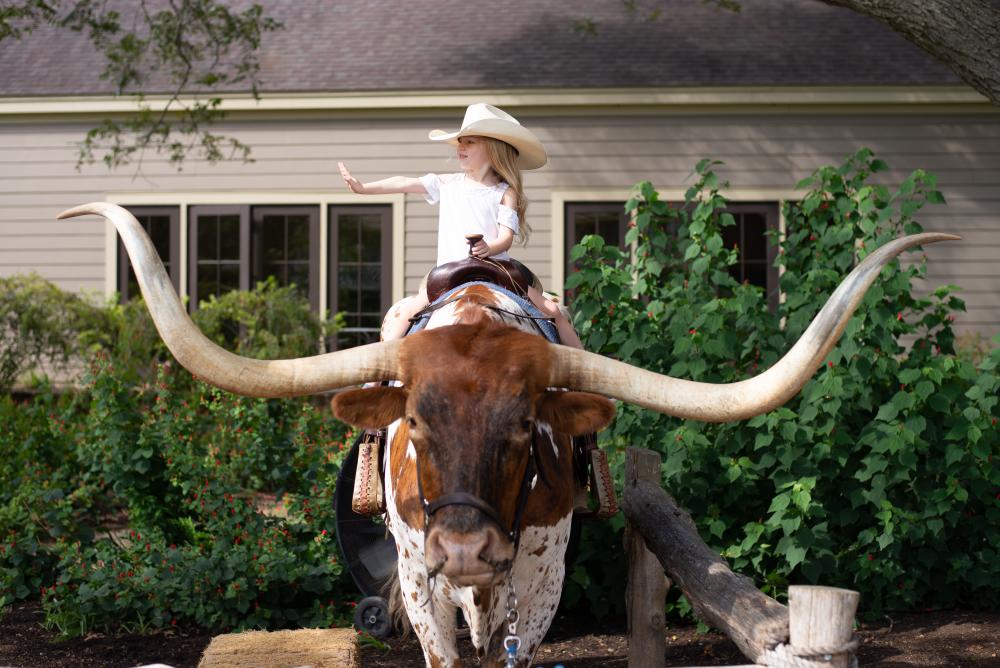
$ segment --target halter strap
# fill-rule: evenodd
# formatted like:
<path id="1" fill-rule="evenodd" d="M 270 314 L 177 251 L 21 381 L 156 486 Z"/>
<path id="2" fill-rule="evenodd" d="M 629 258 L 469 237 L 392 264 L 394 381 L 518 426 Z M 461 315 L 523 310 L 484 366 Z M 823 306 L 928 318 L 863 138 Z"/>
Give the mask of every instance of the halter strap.
<path id="1" fill-rule="evenodd" d="M 419 499 L 424 512 L 425 520 L 424 528 L 426 533 L 431 517 L 441 508 L 452 505 L 463 505 L 476 508 L 492 521 L 513 543 L 515 556 L 518 550 L 521 532 L 521 523 L 526 507 L 532 479 L 536 476 L 548 487 L 550 486 L 541 463 L 535 441 L 537 432 L 533 432 L 529 447 L 529 458 L 519 490 L 515 516 L 510 530 L 505 527 L 498 512 L 490 505 L 475 495 L 464 492 L 455 492 L 444 494 L 430 502 L 426 499 L 422 485 L 419 455 L 415 458 L 417 483 Z"/>

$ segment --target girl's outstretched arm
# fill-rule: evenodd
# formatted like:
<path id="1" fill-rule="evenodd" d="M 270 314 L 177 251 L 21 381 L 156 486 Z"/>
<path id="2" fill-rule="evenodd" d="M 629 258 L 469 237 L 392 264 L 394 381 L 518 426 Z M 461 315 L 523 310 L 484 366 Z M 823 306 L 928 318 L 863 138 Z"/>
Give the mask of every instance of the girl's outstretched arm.
<path id="1" fill-rule="evenodd" d="M 399 176 L 395 176 L 364 184 L 353 177 L 342 162 L 338 162 L 339 169 L 344 182 L 351 191 L 358 194 L 376 194 L 409 193 L 426 194 L 426 189 L 418 178 Z"/>

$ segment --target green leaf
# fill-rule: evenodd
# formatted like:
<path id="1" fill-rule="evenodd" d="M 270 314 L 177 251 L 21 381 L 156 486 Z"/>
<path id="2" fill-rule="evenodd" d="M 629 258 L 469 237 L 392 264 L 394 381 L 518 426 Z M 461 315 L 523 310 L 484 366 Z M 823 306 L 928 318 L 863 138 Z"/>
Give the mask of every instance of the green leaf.
<path id="1" fill-rule="evenodd" d="M 807 552 L 805 548 L 798 546 L 791 546 L 786 553 L 786 559 L 790 567 L 794 568 L 798 565 L 803 562 L 806 556 Z"/>
<path id="2" fill-rule="evenodd" d="M 928 202 L 936 204 L 945 204 L 946 202 L 944 195 L 939 191 L 934 190 L 927 192 L 926 196 Z"/>
<path id="3" fill-rule="evenodd" d="M 957 443 L 949 443 L 946 448 L 945 455 L 945 464 L 949 466 L 960 461 L 965 458 L 966 451 L 964 446 Z"/>
<path id="4" fill-rule="evenodd" d="M 871 162 L 870 167 L 873 173 L 889 171 L 889 167 L 887 163 L 880 159 L 876 159 Z"/>
<path id="5" fill-rule="evenodd" d="M 887 422 L 893 422 L 899 414 L 899 408 L 893 403 L 882 404 L 875 419 Z"/>
<path id="6" fill-rule="evenodd" d="M 778 513 L 786 509 L 789 505 L 791 501 L 791 495 L 788 493 L 781 493 L 774 497 L 767 512 L 770 513 Z"/>

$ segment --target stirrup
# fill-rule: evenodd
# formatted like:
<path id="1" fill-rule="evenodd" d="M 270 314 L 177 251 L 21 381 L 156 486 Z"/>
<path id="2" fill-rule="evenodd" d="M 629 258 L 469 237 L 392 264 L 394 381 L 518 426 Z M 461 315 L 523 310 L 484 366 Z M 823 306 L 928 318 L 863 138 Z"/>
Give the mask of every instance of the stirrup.
<path id="1" fill-rule="evenodd" d="M 577 486 L 574 514 L 581 518 L 608 519 L 619 512 L 619 506 L 608 464 L 607 454 L 596 446 L 596 435 L 574 438 L 574 455 L 578 462 L 575 479 Z M 596 507 L 592 508 L 591 499 Z"/>
<path id="2" fill-rule="evenodd" d="M 383 486 L 381 478 L 380 463 L 380 455 L 386 434 L 384 430 L 365 430 L 358 446 L 358 455 L 352 500 L 352 510 L 359 515 L 371 517 L 383 514 L 386 510 Z"/>

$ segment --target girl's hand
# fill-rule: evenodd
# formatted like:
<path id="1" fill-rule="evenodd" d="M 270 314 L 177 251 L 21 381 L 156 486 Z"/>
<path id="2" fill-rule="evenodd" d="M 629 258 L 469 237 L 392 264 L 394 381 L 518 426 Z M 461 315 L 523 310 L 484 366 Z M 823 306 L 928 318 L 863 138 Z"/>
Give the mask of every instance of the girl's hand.
<path id="1" fill-rule="evenodd" d="M 367 194 L 367 191 L 364 185 L 350 174 L 343 162 L 338 162 L 338 166 L 343 179 L 348 188 L 353 192 L 357 194 Z"/>
<path id="2" fill-rule="evenodd" d="M 491 255 L 491 247 L 483 240 L 481 239 L 472 246 L 472 256 L 479 258 L 485 258 Z"/>

